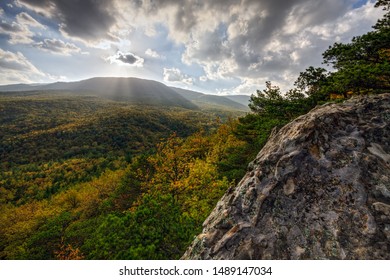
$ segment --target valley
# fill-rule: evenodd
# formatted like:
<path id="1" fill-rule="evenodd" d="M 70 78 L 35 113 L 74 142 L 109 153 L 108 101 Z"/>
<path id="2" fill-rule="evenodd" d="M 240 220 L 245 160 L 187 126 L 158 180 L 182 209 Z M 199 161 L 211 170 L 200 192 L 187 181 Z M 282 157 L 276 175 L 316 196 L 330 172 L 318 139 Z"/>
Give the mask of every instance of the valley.
<path id="1" fill-rule="evenodd" d="M 214 102 L 208 102 L 206 95 L 196 93 L 199 100 L 206 99 L 205 103 L 183 98 L 191 93 L 178 93 L 173 89 L 163 86 L 157 93 L 166 92 L 158 99 L 150 94 L 144 99 L 116 91 L 117 95 L 110 96 L 89 88 L 74 88 L 66 87 L 59 89 L 46 85 L 50 89 L 0 92 L 0 221 L 3 226 L 0 231 L 0 259 L 21 259 L 134 258 L 178 258 L 198 230 L 201 222 L 211 210 L 214 204 L 230 184 L 245 165 L 245 161 L 234 159 L 225 159 L 227 155 L 243 147 L 244 143 L 230 134 L 235 124 L 232 120 L 245 115 L 245 107 L 233 101 L 215 96 Z M 136 243 L 107 251 L 100 250 L 100 246 L 108 246 L 112 240 L 129 243 L 126 233 L 141 239 Z M 176 232 L 170 234 L 175 240 L 164 240 L 170 236 L 160 232 L 160 219 L 166 219 L 166 225 Z M 128 232 L 129 228 L 119 229 L 111 225 L 111 219 L 131 223 L 132 233 Z M 220 174 L 225 160 L 237 162 Z M 151 232 L 156 232 L 156 238 L 146 238 Z M 219 98 L 226 102 L 221 105 L 217 104 Z M 156 246 L 156 242 L 163 242 L 152 250 L 150 246 Z M 129 253 L 129 246 L 137 251 Z M 135 89 L 134 96 L 142 94 Z M 120 236 L 111 237 L 114 232 Z M 110 241 L 104 241 L 110 235 Z"/>

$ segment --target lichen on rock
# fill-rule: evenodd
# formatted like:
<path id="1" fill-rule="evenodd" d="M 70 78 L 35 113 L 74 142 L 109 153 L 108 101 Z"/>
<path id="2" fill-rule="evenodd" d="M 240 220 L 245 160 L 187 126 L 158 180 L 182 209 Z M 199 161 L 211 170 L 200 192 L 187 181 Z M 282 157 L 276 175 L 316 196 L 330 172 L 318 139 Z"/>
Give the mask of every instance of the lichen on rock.
<path id="1" fill-rule="evenodd" d="M 249 167 L 247 173 L 237 186 L 227 191 L 203 225 L 203 231 L 193 242 L 184 255 L 182 259 L 390 259 L 390 93 L 372 96 L 356 97 L 340 104 L 328 104 L 317 107 L 307 114 L 296 119 L 271 136 L 269 140 Z"/>

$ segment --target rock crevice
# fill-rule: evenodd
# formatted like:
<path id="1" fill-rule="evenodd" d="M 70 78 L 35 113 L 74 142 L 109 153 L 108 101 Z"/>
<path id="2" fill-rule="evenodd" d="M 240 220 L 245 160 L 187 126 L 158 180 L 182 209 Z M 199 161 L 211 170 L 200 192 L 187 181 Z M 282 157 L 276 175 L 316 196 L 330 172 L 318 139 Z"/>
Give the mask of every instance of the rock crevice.
<path id="1" fill-rule="evenodd" d="M 390 93 L 372 96 L 358 97 L 340 104 L 329 104 L 317 107 L 307 114 L 298 118 L 271 136 L 269 140 L 249 167 L 247 173 L 237 186 L 227 191 L 205 222 L 202 234 L 197 237 L 184 255 L 183 259 L 390 259 Z"/>

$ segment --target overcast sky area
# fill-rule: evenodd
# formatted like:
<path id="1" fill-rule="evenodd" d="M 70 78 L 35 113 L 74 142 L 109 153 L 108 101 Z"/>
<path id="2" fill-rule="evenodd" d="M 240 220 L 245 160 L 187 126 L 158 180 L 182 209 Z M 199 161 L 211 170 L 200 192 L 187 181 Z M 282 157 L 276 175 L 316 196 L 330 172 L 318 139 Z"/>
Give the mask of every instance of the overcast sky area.
<path id="1" fill-rule="evenodd" d="M 75 0 L 2 0 L 0 4 L 0 84 L 31 83 L 44 83 L 60 81 L 74 81 L 95 77 L 109 76 L 134 77 L 157 80 L 168 85 L 216 94 L 252 94 L 258 89 L 263 89 L 268 80 L 286 90 L 292 87 L 299 73 L 310 66 L 321 67 L 322 53 L 335 42 L 349 42 L 353 37 L 368 32 L 384 11 L 374 8 L 375 0 L 163 0 L 115 0 L 111 1 Z"/>

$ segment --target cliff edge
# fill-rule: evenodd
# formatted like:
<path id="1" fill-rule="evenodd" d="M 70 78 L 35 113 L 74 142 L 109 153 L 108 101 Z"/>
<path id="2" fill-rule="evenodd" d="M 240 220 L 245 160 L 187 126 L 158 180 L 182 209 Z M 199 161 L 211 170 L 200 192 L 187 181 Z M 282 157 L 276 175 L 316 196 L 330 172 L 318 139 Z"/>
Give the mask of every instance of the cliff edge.
<path id="1" fill-rule="evenodd" d="M 341 104 L 329 104 L 318 107 L 287 125 L 271 137 L 267 143 L 250 165 L 247 173 L 237 186 L 228 190 L 203 224 L 203 233 L 197 236 L 184 255 L 182 259 L 390 259 L 390 94 L 377 95 L 353 98 Z"/>

